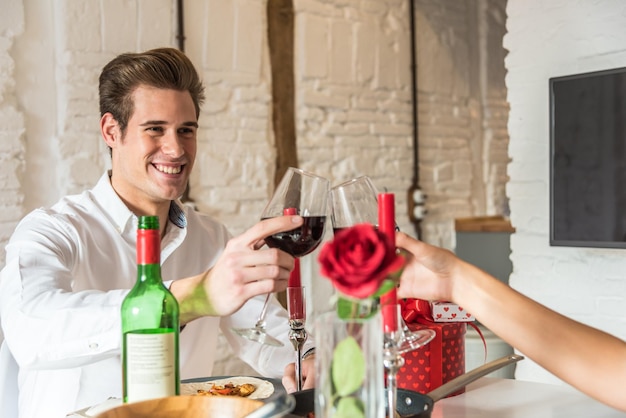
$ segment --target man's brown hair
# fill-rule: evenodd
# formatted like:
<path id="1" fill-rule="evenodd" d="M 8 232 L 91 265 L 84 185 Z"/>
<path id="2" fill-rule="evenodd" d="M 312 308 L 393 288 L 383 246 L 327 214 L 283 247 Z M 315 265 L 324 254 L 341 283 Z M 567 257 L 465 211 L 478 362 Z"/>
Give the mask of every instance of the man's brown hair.
<path id="1" fill-rule="evenodd" d="M 205 98 L 203 85 L 193 64 L 183 52 L 174 48 L 158 48 L 139 53 L 125 53 L 118 56 L 108 63 L 103 69 L 99 78 L 99 94 L 100 116 L 109 112 L 119 124 L 123 135 L 127 127 L 130 117 L 134 111 L 132 97 L 132 93 L 141 85 L 163 89 L 171 89 L 190 92 L 196 111 L 196 117 L 199 117 L 200 108 Z"/>

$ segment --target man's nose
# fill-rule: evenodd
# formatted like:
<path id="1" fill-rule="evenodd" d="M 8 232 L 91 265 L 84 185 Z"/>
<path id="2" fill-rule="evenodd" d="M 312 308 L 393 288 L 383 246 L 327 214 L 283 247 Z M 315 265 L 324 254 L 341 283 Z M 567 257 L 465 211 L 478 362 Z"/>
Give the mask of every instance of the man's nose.
<path id="1" fill-rule="evenodd" d="M 162 139 L 161 149 L 163 153 L 169 156 L 176 158 L 182 156 L 184 153 L 184 149 L 181 140 L 176 132 L 167 132 Z"/>

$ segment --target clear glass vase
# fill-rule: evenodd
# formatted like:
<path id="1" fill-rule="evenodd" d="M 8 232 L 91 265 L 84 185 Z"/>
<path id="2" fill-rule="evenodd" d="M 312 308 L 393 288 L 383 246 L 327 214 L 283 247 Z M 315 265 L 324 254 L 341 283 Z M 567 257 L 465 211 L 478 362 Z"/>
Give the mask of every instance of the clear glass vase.
<path id="1" fill-rule="evenodd" d="M 383 334 L 380 311 L 365 319 L 342 319 L 334 312 L 328 312 L 319 316 L 315 322 L 316 360 L 315 417 L 320 418 L 385 418 L 384 370 L 383 361 Z"/>

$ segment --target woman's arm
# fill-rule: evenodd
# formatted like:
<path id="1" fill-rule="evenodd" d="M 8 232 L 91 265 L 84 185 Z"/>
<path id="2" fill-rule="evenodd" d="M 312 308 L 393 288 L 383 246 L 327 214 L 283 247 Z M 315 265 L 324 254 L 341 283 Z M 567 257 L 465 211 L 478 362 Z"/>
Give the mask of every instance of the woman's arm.
<path id="1" fill-rule="evenodd" d="M 480 269 L 458 258 L 449 251 L 418 241 L 402 233 L 398 233 L 396 241 L 398 247 L 410 252 L 409 260 L 401 279 L 398 295 L 402 297 L 412 297 L 429 300 L 447 300 L 461 305 L 490 330 L 541 366 L 566 382 L 598 400 L 616 408 L 626 411 L 626 399 L 621 388 L 626 379 L 626 343 L 606 333 L 568 318 L 540 304 L 516 291 Z"/>

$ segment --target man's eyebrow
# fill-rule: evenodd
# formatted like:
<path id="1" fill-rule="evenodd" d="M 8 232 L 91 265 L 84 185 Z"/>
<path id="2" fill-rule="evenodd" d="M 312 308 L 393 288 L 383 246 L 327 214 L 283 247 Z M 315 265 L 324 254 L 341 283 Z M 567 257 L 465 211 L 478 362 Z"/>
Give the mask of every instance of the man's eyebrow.
<path id="1" fill-rule="evenodd" d="M 158 120 L 148 120 L 138 126 L 143 126 L 162 125 L 166 125 L 167 123 L 166 121 Z M 198 128 L 199 124 L 195 121 L 187 121 L 189 122 L 185 122 L 181 125 L 185 126 L 189 126 Z"/>
<path id="2" fill-rule="evenodd" d="M 138 126 L 158 125 L 163 125 L 167 123 L 166 121 L 156 120 L 148 120 Z"/>

